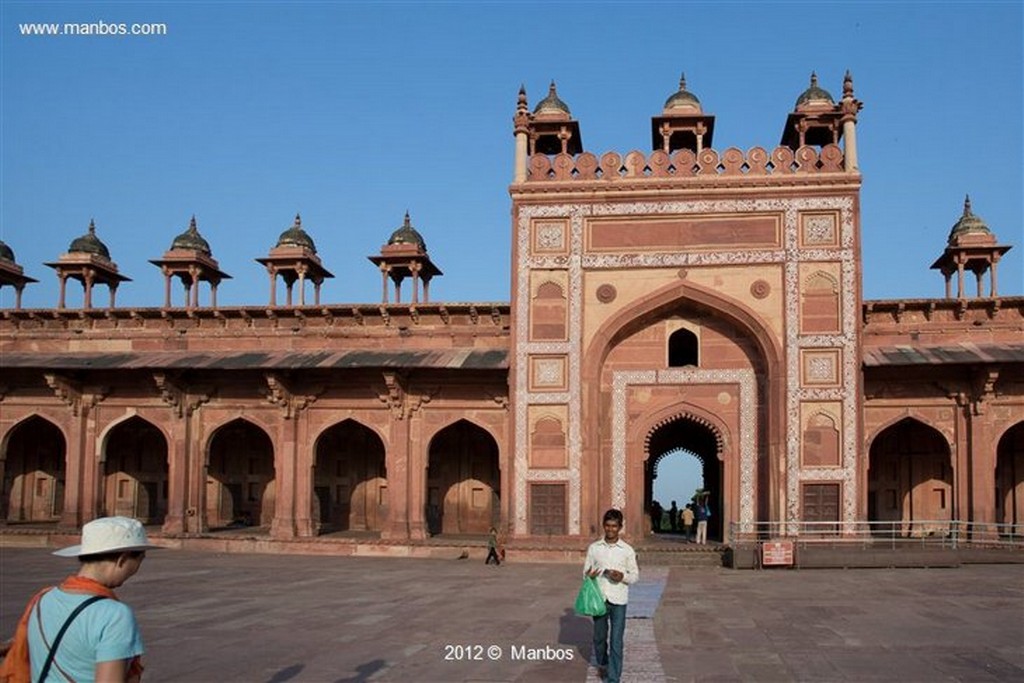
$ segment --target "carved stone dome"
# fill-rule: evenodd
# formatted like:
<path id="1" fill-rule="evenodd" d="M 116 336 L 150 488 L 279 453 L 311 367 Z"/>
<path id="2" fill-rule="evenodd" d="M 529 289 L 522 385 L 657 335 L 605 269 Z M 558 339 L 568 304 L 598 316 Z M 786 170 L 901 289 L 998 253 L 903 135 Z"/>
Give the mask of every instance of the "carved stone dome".
<path id="1" fill-rule="evenodd" d="M 108 249 L 104 243 L 96 236 L 94 221 L 90 220 L 88 233 L 72 241 L 68 249 L 68 253 L 83 253 L 96 255 L 108 260 L 110 259 L 110 254 Z"/>
<path id="2" fill-rule="evenodd" d="M 11 262 L 15 262 L 15 255 L 13 251 L 7 244 L 0 240 L 0 259 L 6 260 Z"/>
<path id="3" fill-rule="evenodd" d="M 557 94 L 555 82 L 553 80 L 549 87 L 549 94 L 537 104 L 534 110 L 534 115 L 553 114 L 558 114 L 567 116 L 571 116 L 571 112 L 565 102 L 560 99 Z"/>
<path id="4" fill-rule="evenodd" d="M 818 86 L 818 79 L 815 72 L 812 72 L 810 79 L 810 85 L 798 98 L 795 105 L 796 109 L 809 104 L 823 104 L 834 105 L 835 103 L 830 93 Z"/>
<path id="5" fill-rule="evenodd" d="M 198 251 L 208 256 L 212 255 L 211 249 L 208 242 L 199 234 L 197 227 L 195 216 L 193 215 L 190 221 L 189 228 L 183 233 L 174 238 L 171 246 L 171 250 L 187 250 Z"/>
<path id="6" fill-rule="evenodd" d="M 988 226 L 981 218 L 972 213 L 970 198 L 966 195 L 965 199 L 963 215 L 954 225 L 951 230 L 948 241 L 951 243 L 960 237 L 971 234 L 976 235 L 990 235 L 992 234 Z"/>
<path id="7" fill-rule="evenodd" d="M 292 246 L 303 247 L 310 250 L 311 252 L 316 253 L 316 248 L 313 239 L 301 228 L 301 216 L 297 214 L 293 225 L 281 234 L 277 243 L 276 247 L 283 247 Z"/>
<path id="8" fill-rule="evenodd" d="M 701 105 L 699 99 L 692 93 L 686 90 L 686 85 L 685 74 L 683 74 L 680 79 L 678 91 L 670 96 L 665 102 L 664 107 L 666 111 L 678 109 L 694 109 L 698 112 L 702 111 Z"/>
<path id="9" fill-rule="evenodd" d="M 388 240 L 387 245 L 402 244 L 411 244 L 417 246 L 425 252 L 426 248 L 425 241 L 418 231 L 411 225 L 409 213 L 407 211 L 404 218 L 403 225 L 394 231 Z"/>

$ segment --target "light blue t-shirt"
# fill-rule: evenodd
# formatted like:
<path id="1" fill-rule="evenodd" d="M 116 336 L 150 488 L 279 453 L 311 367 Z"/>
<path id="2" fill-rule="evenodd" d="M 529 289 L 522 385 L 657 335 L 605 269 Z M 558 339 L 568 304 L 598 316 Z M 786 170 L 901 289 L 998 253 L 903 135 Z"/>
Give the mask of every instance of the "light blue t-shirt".
<path id="1" fill-rule="evenodd" d="M 47 677 L 47 681 L 65 681 L 69 678 L 79 683 L 95 680 L 95 663 L 130 658 L 142 654 L 144 650 L 136 620 L 130 607 L 116 600 L 102 599 L 87 606 L 74 620 L 61 641 Z M 37 609 L 33 609 L 28 625 L 28 640 L 33 681 L 37 681 L 56 635 L 72 611 L 91 596 L 87 594 L 69 593 L 54 588 L 42 596 Z M 38 616 L 44 624 L 41 635 Z"/>

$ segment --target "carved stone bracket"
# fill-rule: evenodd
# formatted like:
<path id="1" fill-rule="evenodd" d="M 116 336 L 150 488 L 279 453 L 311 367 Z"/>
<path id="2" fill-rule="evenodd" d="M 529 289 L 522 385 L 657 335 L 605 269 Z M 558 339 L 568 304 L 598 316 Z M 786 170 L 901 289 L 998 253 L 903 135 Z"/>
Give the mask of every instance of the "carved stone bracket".
<path id="1" fill-rule="evenodd" d="M 284 419 L 290 419 L 296 416 L 315 402 L 319 396 L 323 394 L 325 388 L 321 385 L 314 385 L 306 387 L 307 391 L 299 394 L 290 386 L 282 375 L 267 372 L 264 376 L 268 386 L 267 400 L 271 403 L 280 407 L 283 411 Z"/>
<path id="2" fill-rule="evenodd" d="M 387 371 L 383 373 L 385 389 L 378 394 L 378 398 L 390 408 L 393 417 L 397 420 L 402 420 L 405 416 L 405 398 L 404 379 L 399 372 Z"/>
<path id="3" fill-rule="evenodd" d="M 153 373 L 154 381 L 163 401 L 173 409 L 175 415 L 180 418 L 190 415 L 202 405 L 208 402 L 212 397 L 214 390 L 209 387 L 188 387 L 179 379 L 161 372 Z"/>
<path id="4" fill-rule="evenodd" d="M 428 403 L 440 393 L 440 386 L 423 388 L 417 395 L 408 397 L 408 413 L 410 418 L 421 408 Z"/>
<path id="5" fill-rule="evenodd" d="M 981 368 L 976 371 L 972 384 L 972 407 L 975 415 L 982 415 L 985 411 L 985 403 L 994 398 L 996 394 L 994 388 L 1000 373 L 999 368 Z"/>
<path id="6" fill-rule="evenodd" d="M 500 408 L 504 410 L 508 410 L 509 403 L 509 399 L 507 394 L 495 394 L 490 392 L 486 392 L 489 399 L 495 402 Z"/>
<path id="7" fill-rule="evenodd" d="M 83 408 L 88 409 L 96 405 L 106 398 L 110 390 L 107 386 L 97 385 L 85 387 L 65 376 L 54 373 L 45 373 L 44 377 L 47 384 L 54 392 L 58 398 L 70 407 L 73 415 L 78 416 Z"/>

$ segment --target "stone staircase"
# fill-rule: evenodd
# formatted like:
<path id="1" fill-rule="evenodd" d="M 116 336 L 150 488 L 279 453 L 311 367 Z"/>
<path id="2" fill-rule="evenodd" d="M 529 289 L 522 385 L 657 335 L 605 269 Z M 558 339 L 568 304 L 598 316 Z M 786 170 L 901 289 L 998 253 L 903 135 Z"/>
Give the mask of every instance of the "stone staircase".
<path id="1" fill-rule="evenodd" d="M 639 566 L 666 566 L 696 569 L 721 568 L 725 565 L 725 557 L 728 550 L 728 546 L 713 544 L 700 546 L 693 544 L 684 545 L 670 544 L 645 545 L 636 548 Z"/>

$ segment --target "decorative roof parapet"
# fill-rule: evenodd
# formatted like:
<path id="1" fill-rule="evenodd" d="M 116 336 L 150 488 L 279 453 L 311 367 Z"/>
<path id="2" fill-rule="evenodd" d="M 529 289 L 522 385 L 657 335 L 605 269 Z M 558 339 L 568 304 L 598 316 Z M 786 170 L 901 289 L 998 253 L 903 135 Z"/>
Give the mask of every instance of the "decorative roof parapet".
<path id="1" fill-rule="evenodd" d="M 588 151 L 579 155 L 559 154 L 551 157 L 541 154 L 531 155 L 527 182 L 604 180 L 608 181 L 651 178 L 773 176 L 797 174 L 844 173 L 843 150 L 839 145 L 828 144 L 819 151 L 810 145 L 794 150 L 783 146 L 775 148 L 771 153 L 760 147 L 754 147 L 746 152 L 737 148 L 729 148 L 720 153 L 712 149 L 705 149 L 696 155 L 690 150 L 680 150 L 671 155 L 660 149 L 648 154 L 638 151 L 629 152 L 624 158 L 616 152 L 607 152 L 599 158 Z"/>

